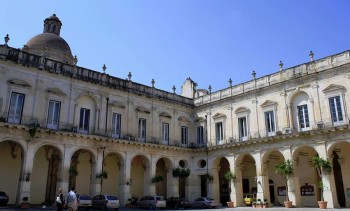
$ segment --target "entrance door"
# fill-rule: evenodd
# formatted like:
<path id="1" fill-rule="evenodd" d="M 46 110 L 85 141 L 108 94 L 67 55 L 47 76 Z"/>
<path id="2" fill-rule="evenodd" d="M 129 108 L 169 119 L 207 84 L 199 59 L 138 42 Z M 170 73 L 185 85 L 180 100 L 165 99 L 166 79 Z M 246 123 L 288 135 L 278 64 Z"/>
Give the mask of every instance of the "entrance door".
<path id="1" fill-rule="evenodd" d="M 270 196 L 270 200 L 273 205 L 275 202 L 275 197 L 274 188 L 275 190 L 274 185 L 274 183 L 270 178 L 269 182 L 269 186 Z"/>
<path id="2" fill-rule="evenodd" d="M 343 181 L 341 167 L 339 161 L 338 162 L 339 157 L 335 151 L 333 151 L 333 162 L 332 160 L 333 165 L 334 179 L 335 180 L 336 190 L 338 202 L 341 208 L 346 206 L 346 202 L 345 198 Z"/>

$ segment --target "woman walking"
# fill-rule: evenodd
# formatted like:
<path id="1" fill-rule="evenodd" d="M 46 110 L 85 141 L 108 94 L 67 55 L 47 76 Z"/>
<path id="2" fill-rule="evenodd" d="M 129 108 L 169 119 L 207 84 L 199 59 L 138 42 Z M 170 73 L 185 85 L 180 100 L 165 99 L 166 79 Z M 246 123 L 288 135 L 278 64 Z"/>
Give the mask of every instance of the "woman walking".
<path id="1" fill-rule="evenodd" d="M 63 189 L 61 188 L 59 188 L 57 197 L 56 202 L 57 207 L 57 211 L 62 211 L 63 209 L 63 207 L 65 203 L 63 193 Z"/>

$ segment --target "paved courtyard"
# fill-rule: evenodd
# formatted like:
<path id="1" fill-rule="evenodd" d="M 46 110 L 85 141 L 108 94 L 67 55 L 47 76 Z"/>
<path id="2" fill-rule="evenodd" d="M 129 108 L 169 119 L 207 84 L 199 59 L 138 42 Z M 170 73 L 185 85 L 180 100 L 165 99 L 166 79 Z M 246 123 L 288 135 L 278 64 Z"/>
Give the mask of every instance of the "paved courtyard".
<path id="1" fill-rule="evenodd" d="M 256 211 L 260 209 L 263 209 L 263 211 L 269 211 L 288 210 L 290 209 L 295 210 L 302 210 L 311 211 L 330 210 L 339 210 L 343 211 L 348 210 L 350 211 L 350 208 L 329 209 L 311 208 L 288 208 L 280 207 L 262 208 L 242 207 L 229 208 L 225 207 L 217 207 L 219 208 L 211 209 L 188 209 L 191 210 L 209 210 L 222 211 L 220 210 L 228 211 L 233 210 L 231 211 L 236 211 L 240 210 L 247 211 L 252 210 Z M 30 211 L 45 211 L 45 210 L 49 211 L 56 210 L 56 206 L 52 206 L 44 208 L 38 207 L 32 207 L 26 210 Z M 19 208 L 4 207 L 0 207 L 0 210 L 3 211 L 24 210 Z M 144 209 L 132 209 L 121 207 L 123 208 L 119 208 L 119 211 L 147 211 Z M 94 209 L 90 209 L 90 211 L 95 211 Z M 168 210 L 163 210 L 166 211 Z"/>

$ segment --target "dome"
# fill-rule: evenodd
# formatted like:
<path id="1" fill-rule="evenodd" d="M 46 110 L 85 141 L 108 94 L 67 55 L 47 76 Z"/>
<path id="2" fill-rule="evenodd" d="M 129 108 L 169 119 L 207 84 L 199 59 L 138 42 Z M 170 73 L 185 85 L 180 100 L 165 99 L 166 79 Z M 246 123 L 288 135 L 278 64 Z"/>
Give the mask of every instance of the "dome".
<path id="1" fill-rule="evenodd" d="M 70 64 L 74 64 L 74 59 L 72 55 L 70 47 L 66 41 L 60 36 L 60 30 L 62 25 L 61 21 L 57 18 L 55 14 L 45 19 L 44 24 L 44 33 L 39 34 L 30 39 L 25 46 L 25 50 L 29 53 L 40 55 L 44 55 L 44 57 Z"/>
<path id="2" fill-rule="evenodd" d="M 52 49 L 52 48 L 61 51 L 71 53 L 71 50 L 68 44 L 64 39 L 57 35 L 52 33 L 44 33 L 37 35 L 30 39 L 27 43 L 27 47 L 32 49 L 37 48 L 41 50 L 45 47 Z"/>

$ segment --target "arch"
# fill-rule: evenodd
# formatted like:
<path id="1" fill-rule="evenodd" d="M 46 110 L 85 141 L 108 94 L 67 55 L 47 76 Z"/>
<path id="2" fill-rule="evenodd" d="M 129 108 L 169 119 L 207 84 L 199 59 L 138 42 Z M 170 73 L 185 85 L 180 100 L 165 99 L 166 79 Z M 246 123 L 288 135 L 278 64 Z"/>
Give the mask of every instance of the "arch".
<path id="1" fill-rule="evenodd" d="M 33 153 L 34 157 L 31 175 L 31 181 L 30 192 L 37 193 L 30 198 L 30 203 L 38 204 L 44 201 L 51 203 L 55 201 L 56 197 L 56 188 L 59 182 L 62 178 L 60 173 L 62 170 L 62 157 L 63 153 L 56 145 L 52 144 L 40 144 L 35 147 Z"/>
<path id="2" fill-rule="evenodd" d="M 330 84 L 330 85 L 323 89 L 322 91 L 323 93 L 335 91 L 342 90 L 342 91 L 346 91 L 346 88 L 343 86 L 342 85 Z"/>
<path id="3" fill-rule="evenodd" d="M 178 119 L 178 121 L 183 122 L 185 122 L 190 123 L 191 121 L 188 117 L 182 116 L 181 115 Z"/>
<path id="4" fill-rule="evenodd" d="M 80 101 L 83 97 L 87 97 L 91 99 L 93 101 L 94 105 L 95 108 L 99 108 L 97 101 L 98 103 L 98 97 L 93 94 L 94 93 L 88 92 L 84 92 L 80 94 L 79 94 L 76 99 L 75 102 L 76 106 L 77 105 L 81 102 Z"/>
<path id="5" fill-rule="evenodd" d="M 298 88 L 297 89 L 291 92 L 287 97 L 287 103 L 292 103 L 292 102 L 296 96 L 303 93 L 306 94 L 308 99 L 311 99 L 311 94 L 306 91 L 303 90 L 303 91 Z"/>
<path id="6" fill-rule="evenodd" d="M 136 154 L 130 159 L 131 161 L 130 174 L 130 181 L 132 181 L 132 185 L 130 187 L 130 192 L 131 196 L 134 196 L 140 198 L 145 195 L 146 192 L 145 187 L 146 184 L 150 184 L 151 179 L 150 176 L 150 160 L 148 156 L 140 154 Z"/>
<path id="7" fill-rule="evenodd" d="M 0 169 L 2 169 L 0 172 L 0 190 L 6 192 L 9 197 L 9 201 L 8 204 L 15 204 L 18 192 L 17 191 L 21 181 L 30 181 L 30 172 L 23 172 L 22 166 L 25 165 L 23 160 L 25 152 L 23 147 L 20 142 L 11 140 L 5 139 L 0 140 Z"/>
<path id="8" fill-rule="evenodd" d="M 149 114 L 151 113 L 150 109 L 144 108 L 146 107 L 138 106 L 135 110 L 135 111 L 144 113 Z"/>
<path id="9" fill-rule="evenodd" d="M 169 158 L 165 157 L 160 157 L 156 162 L 155 176 L 161 176 L 162 180 L 163 181 L 156 182 L 155 186 L 156 190 L 155 190 L 157 195 L 161 195 L 167 197 L 168 197 L 168 186 L 170 186 L 168 183 L 168 181 L 172 181 L 171 174 L 171 172 L 173 171 L 169 170 L 173 168 L 173 164 Z"/>
<path id="10" fill-rule="evenodd" d="M 268 189 L 265 190 L 264 196 L 268 201 L 268 203 L 273 204 L 277 202 L 279 203 L 285 201 L 285 196 L 282 196 L 278 194 L 278 188 L 285 187 L 285 181 L 284 177 L 276 173 L 276 166 L 280 164 L 285 161 L 285 157 L 284 156 L 279 150 L 275 149 L 271 149 L 263 153 L 262 158 L 262 171 L 266 177 L 267 177 L 265 181 L 270 183 L 264 185 L 268 186 Z"/>
<path id="11" fill-rule="evenodd" d="M 320 179 L 312 163 L 312 158 L 318 155 L 317 151 L 314 147 L 306 145 L 301 145 L 292 151 L 292 156 L 294 164 L 294 176 L 299 179 L 299 184 L 301 187 L 308 187 L 309 190 L 313 189 L 313 194 L 305 194 L 301 191 L 300 201 L 304 206 L 313 207 L 317 207 L 320 199 L 320 188 L 319 190 Z"/>
<path id="12" fill-rule="evenodd" d="M 331 160 L 333 167 L 334 183 L 332 183 L 332 187 L 331 188 L 336 191 L 334 191 L 333 196 L 334 200 L 338 203 L 340 207 L 346 207 L 346 195 L 345 195 L 348 191 L 346 187 L 347 185 L 347 181 L 346 183 L 349 173 L 350 175 L 350 167 L 349 163 L 350 157 L 350 143 L 347 139 L 347 141 L 339 141 L 330 145 L 327 151 L 327 157 Z"/>

